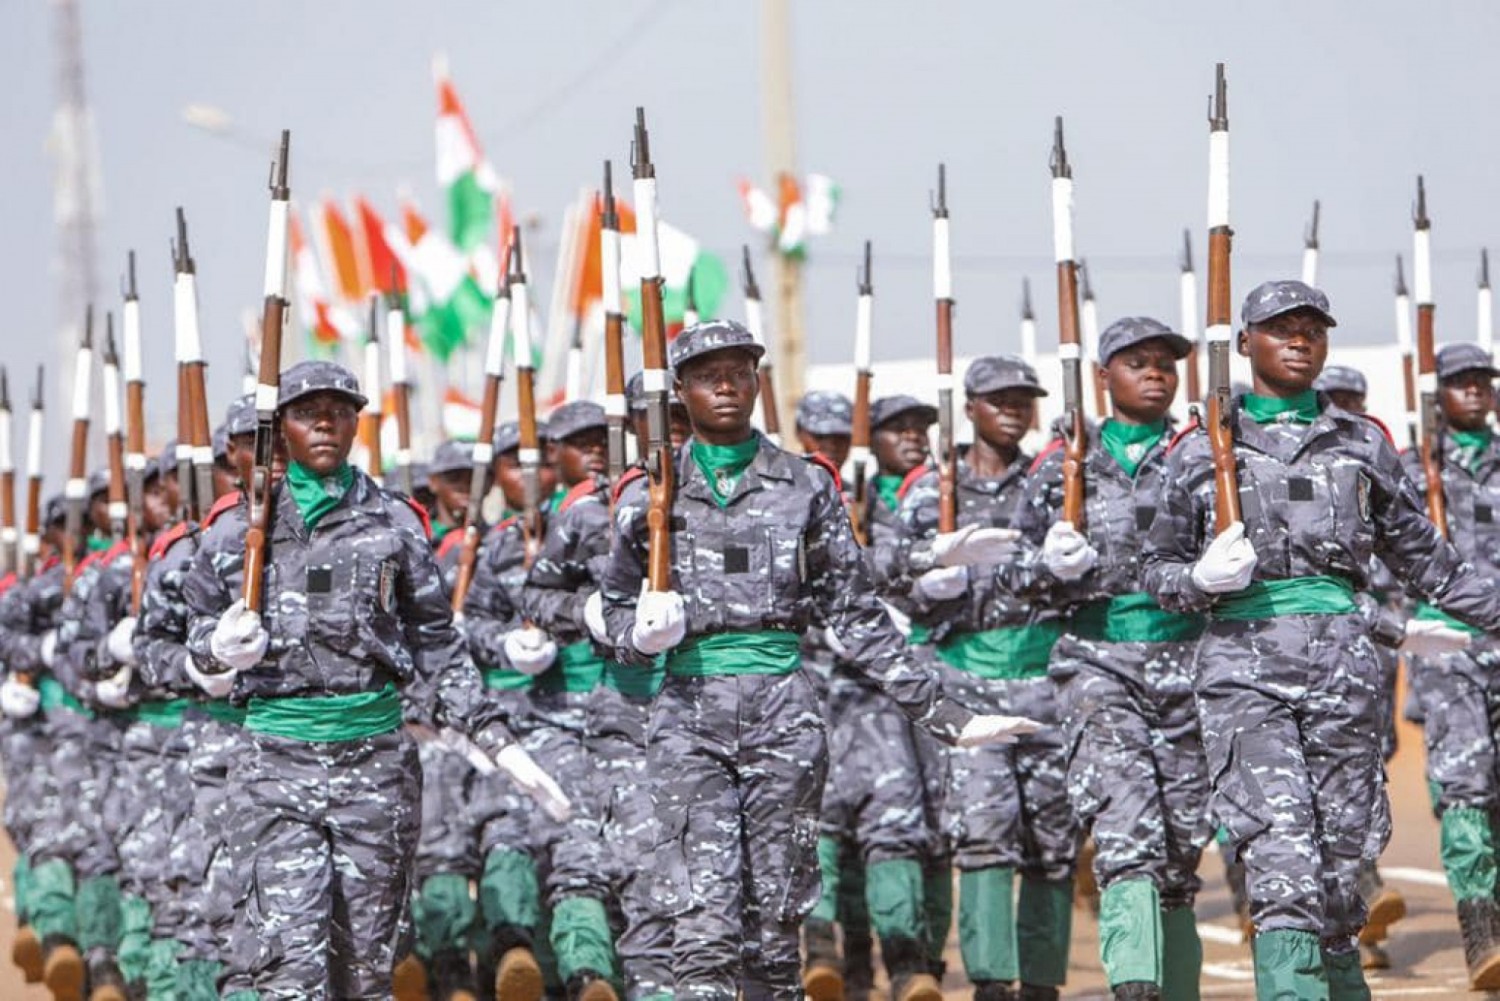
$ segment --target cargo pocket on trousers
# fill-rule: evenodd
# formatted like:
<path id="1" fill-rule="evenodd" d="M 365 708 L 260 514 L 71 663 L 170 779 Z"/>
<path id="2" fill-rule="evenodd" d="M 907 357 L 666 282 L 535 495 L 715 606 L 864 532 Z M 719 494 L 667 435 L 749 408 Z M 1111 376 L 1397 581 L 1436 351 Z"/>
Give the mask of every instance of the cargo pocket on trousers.
<path id="1" fill-rule="evenodd" d="M 652 889 L 651 895 L 663 917 L 677 917 L 687 912 L 691 907 L 693 899 L 692 885 L 689 873 L 686 842 L 688 813 L 684 809 L 680 814 L 671 818 L 668 823 L 659 824 L 658 839 L 652 850 L 652 856 L 644 870 L 650 881 Z"/>
<path id="2" fill-rule="evenodd" d="M 793 814 L 785 876 L 777 916 L 782 923 L 797 923 L 812 910 L 819 898 L 821 885 L 817 848 L 820 825 L 817 812 L 798 812 Z"/>
<path id="3" fill-rule="evenodd" d="M 1270 827 L 1270 821 L 1264 818 L 1270 806 L 1260 780 L 1251 770 L 1256 766 L 1270 770 L 1286 753 L 1282 733 L 1245 730 L 1234 735 L 1225 764 L 1214 774 L 1212 786 L 1212 810 L 1214 821 L 1226 830 L 1230 845 L 1241 846 Z"/>

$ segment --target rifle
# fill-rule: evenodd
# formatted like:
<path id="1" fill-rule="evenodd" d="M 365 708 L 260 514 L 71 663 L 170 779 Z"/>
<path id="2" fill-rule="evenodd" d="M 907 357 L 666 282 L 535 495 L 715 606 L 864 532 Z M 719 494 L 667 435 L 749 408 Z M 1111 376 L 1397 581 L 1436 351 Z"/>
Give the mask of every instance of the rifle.
<path id="1" fill-rule="evenodd" d="M 1419 400 L 1418 417 L 1420 458 L 1426 483 L 1426 497 L 1429 517 L 1444 538 L 1448 537 L 1446 504 L 1441 477 L 1441 420 L 1438 406 L 1434 335 L 1434 310 L 1431 270 L 1430 233 L 1431 221 L 1427 214 L 1424 181 L 1420 174 L 1417 179 L 1417 196 L 1413 216 L 1414 287 L 1417 317 L 1416 332 L 1417 385 Z"/>
<path id="2" fill-rule="evenodd" d="M 485 376 L 484 390 L 481 403 L 478 436 L 472 450 L 472 473 L 469 500 L 464 523 L 464 532 L 453 590 L 450 598 L 452 610 L 456 616 L 461 614 L 472 580 L 481 538 L 480 524 L 488 477 L 494 456 L 494 439 L 496 419 L 503 376 L 505 338 L 509 327 L 511 295 L 507 281 L 502 277 L 493 308 L 484 364 Z"/>
<path id="3" fill-rule="evenodd" d="M 129 511 L 126 501 L 123 418 L 120 395 L 120 366 L 113 333 L 112 314 L 106 313 L 106 329 L 102 360 L 103 424 L 106 438 L 109 479 L 107 490 L 107 508 L 112 543 L 118 543 L 125 539 L 129 520 Z M 132 548 L 134 542 L 132 530 Z"/>
<path id="4" fill-rule="evenodd" d="M 667 338 L 663 314 L 655 170 L 651 158 L 643 107 L 637 107 L 632 150 L 633 191 L 637 216 L 637 241 L 641 273 L 643 389 L 646 398 L 648 430 L 645 463 L 648 476 L 648 552 L 647 580 L 650 590 L 666 592 L 671 586 L 671 514 L 675 483 L 675 461 L 670 442 L 670 404 L 668 394 Z"/>
<path id="5" fill-rule="evenodd" d="M 78 560 L 78 543 L 83 534 L 85 508 L 88 500 L 87 481 L 87 449 L 90 418 L 93 342 L 93 309 L 91 304 L 87 309 L 83 336 L 75 361 L 72 408 L 73 420 L 69 476 L 64 493 L 67 504 L 65 537 L 63 546 L 64 592 L 70 592 Z"/>
<path id="6" fill-rule="evenodd" d="M 1226 85 L 1223 63 L 1216 64 L 1216 87 L 1210 105 L 1208 228 L 1209 232 L 1208 289 L 1205 337 L 1208 345 L 1208 397 L 1206 401 L 1206 424 L 1213 460 L 1215 483 L 1215 530 L 1222 533 L 1231 523 L 1242 520 L 1235 456 L 1231 406 L 1230 351 L 1232 317 L 1230 260 L 1232 233 L 1229 221 L 1229 140 Z"/>
<path id="7" fill-rule="evenodd" d="M 259 613 L 262 609 L 263 575 L 271 533 L 270 525 L 274 503 L 273 466 L 280 381 L 280 359 L 284 324 L 289 305 L 287 298 L 287 262 L 290 189 L 287 182 L 290 132 L 283 129 L 270 176 L 270 203 L 264 279 L 264 297 L 256 399 L 257 421 L 254 443 L 254 465 L 248 499 L 248 514 L 244 556 L 242 597 L 246 608 Z"/>
<path id="8" fill-rule="evenodd" d="M 366 453 L 366 473 L 375 479 L 382 476 L 381 429 L 382 424 L 380 371 L 381 349 L 378 330 L 380 297 L 377 292 L 370 297 L 368 336 L 364 347 L 363 384 L 362 389 L 373 405 L 368 407 L 361 413 L 358 434 Z"/>
<path id="9" fill-rule="evenodd" d="M 1482 248 L 1480 268 L 1478 278 L 1477 303 L 1477 341 L 1486 352 L 1492 352 L 1494 336 L 1493 302 L 1489 276 L 1488 255 L 1487 248 Z"/>
<path id="10" fill-rule="evenodd" d="M 18 536 L 15 500 L 15 470 L 12 446 L 12 413 L 9 395 L 7 371 L 0 366 L 0 574 L 10 574 L 15 572 L 19 565 Z"/>
<path id="11" fill-rule="evenodd" d="M 405 335 L 405 316 L 397 293 L 394 289 L 387 295 L 387 325 L 386 330 L 389 372 L 397 434 L 396 466 L 401 490 L 410 496 L 413 492 L 411 441 L 410 394 Z"/>
<path id="12" fill-rule="evenodd" d="M 856 376 L 852 422 L 851 449 L 853 500 L 851 508 L 851 521 L 856 537 L 862 545 L 868 545 L 867 506 L 871 427 L 870 422 L 872 371 L 871 351 L 872 337 L 873 296 L 870 241 L 865 241 L 863 266 L 857 275 L 857 301 L 854 361 Z"/>
<path id="13" fill-rule="evenodd" d="M 1415 365 L 1409 293 L 1404 278 L 1402 257 L 1399 253 L 1396 257 L 1395 292 L 1395 311 L 1396 333 L 1403 374 L 1404 404 L 1410 447 L 1415 450 L 1418 445 L 1418 430 Z"/>
<path id="14" fill-rule="evenodd" d="M 1316 286 L 1320 253 L 1319 236 L 1320 203 L 1316 199 L 1313 204 L 1311 219 L 1304 236 L 1304 250 L 1303 254 L 1301 280 L 1309 286 Z"/>
<path id="15" fill-rule="evenodd" d="M 43 398 L 44 368 L 38 365 L 36 386 L 32 398 L 28 430 L 26 458 L 28 483 L 27 488 L 24 533 L 20 563 L 23 576 L 30 577 L 39 570 L 41 534 L 42 436 L 44 421 Z"/>
<path id="16" fill-rule="evenodd" d="M 957 527 L 956 489 L 958 456 L 955 438 L 955 420 L 953 398 L 953 375 L 952 324 L 953 306 L 949 216 L 946 200 L 946 166 L 939 163 L 937 192 L 932 198 L 934 263 L 933 283 L 936 306 L 936 354 L 939 430 L 939 455 L 937 469 L 939 492 L 938 532 L 952 533 Z"/>
<path id="17" fill-rule="evenodd" d="M 1084 478 L 1087 438 L 1084 418 L 1077 271 L 1074 255 L 1072 210 L 1073 179 L 1063 139 L 1063 121 L 1060 116 L 1055 119 L 1054 142 L 1051 155 L 1053 228 L 1059 312 L 1059 357 L 1063 370 L 1064 424 L 1067 428 L 1063 465 L 1063 495 L 1062 518 L 1080 532 L 1084 531 L 1086 494 Z"/>
<path id="18" fill-rule="evenodd" d="M 1180 313 L 1183 336 L 1190 342 L 1189 352 L 1185 360 L 1188 400 L 1190 405 L 1196 407 L 1202 400 L 1200 379 L 1197 280 L 1193 265 L 1190 231 L 1184 228 L 1179 289 L 1180 293 Z"/>
<path id="19" fill-rule="evenodd" d="M 600 237 L 601 241 L 602 301 L 605 318 L 605 407 L 607 423 L 608 473 L 611 483 L 617 483 L 624 472 L 626 461 L 626 440 L 628 417 L 623 347 L 623 319 L 620 277 L 620 240 L 618 215 L 612 187 L 612 164 L 607 159 L 604 163 L 604 181 L 602 195 Z"/>
<path id="20" fill-rule="evenodd" d="M 126 496 L 130 522 L 129 531 L 132 553 L 131 606 L 133 615 L 139 613 L 143 595 L 148 555 L 144 527 L 144 483 L 147 464 L 145 449 L 144 387 L 141 348 L 141 334 L 134 251 L 127 255 L 127 270 L 122 311 L 122 372 L 125 384 L 125 430 L 124 461 Z"/>
<path id="21" fill-rule="evenodd" d="M 524 497 L 522 519 L 526 566 L 530 565 L 540 544 L 542 535 L 540 481 L 541 452 L 535 400 L 535 381 L 529 310 L 529 296 L 519 227 L 514 227 L 512 236 L 510 267 L 507 281 L 510 286 L 510 303 L 513 359 L 516 370 L 519 442 L 518 458 L 522 473 Z"/>
<path id="22" fill-rule="evenodd" d="M 178 445 L 179 478 L 184 477 L 183 458 L 188 456 L 191 466 L 191 478 L 182 480 L 182 486 L 192 488 L 183 492 L 189 516 L 197 521 L 213 503 L 213 456 L 205 386 L 205 365 L 199 328 L 195 265 L 190 253 L 184 210 L 179 206 L 176 211 L 177 239 L 174 252 L 176 274 L 174 299 L 179 361 L 183 366 L 187 414 L 179 417 L 179 434 L 186 429 L 186 450 L 181 436 Z"/>
<path id="23" fill-rule="evenodd" d="M 1101 420 L 1109 415 L 1109 403 L 1106 396 L 1099 357 L 1099 327 L 1097 306 L 1091 285 L 1090 274 L 1085 261 L 1080 259 L 1077 265 L 1077 271 L 1082 288 L 1081 322 L 1083 349 L 1089 360 L 1095 410 Z"/>
<path id="24" fill-rule="evenodd" d="M 1037 335 L 1035 315 L 1033 309 L 1029 282 L 1029 278 L 1023 277 L 1023 290 L 1020 326 L 1021 356 L 1027 364 L 1035 366 L 1037 357 Z M 1031 426 L 1032 431 L 1040 430 L 1040 406 L 1034 410 Z"/>
<path id="25" fill-rule="evenodd" d="M 758 366 L 758 402 L 761 420 L 767 436 L 773 443 L 780 445 L 780 426 L 773 366 L 768 351 L 762 358 Z M 762 302 L 759 289 L 754 275 L 748 246 L 742 245 L 743 282 L 746 326 L 758 344 L 764 347 Z"/>

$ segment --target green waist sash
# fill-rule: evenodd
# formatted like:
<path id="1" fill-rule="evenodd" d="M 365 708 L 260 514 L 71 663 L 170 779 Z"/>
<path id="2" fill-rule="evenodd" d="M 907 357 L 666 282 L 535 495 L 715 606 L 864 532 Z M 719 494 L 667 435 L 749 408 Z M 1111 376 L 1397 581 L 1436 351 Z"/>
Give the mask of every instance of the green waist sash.
<path id="1" fill-rule="evenodd" d="M 529 688 L 533 680 L 532 677 L 512 669 L 491 667 L 484 668 L 481 672 L 485 686 L 491 690 L 506 691 L 523 690 Z"/>
<path id="2" fill-rule="evenodd" d="M 596 653 L 588 639 L 561 648 L 554 663 L 545 671 L 534 679 L 533 690 L 541 694 L 572 693 L 587 693 L 597 687 L 603 674 L 605 661 Z"/>
<path id="3" fill-rule="evenodd" d="M 1277 580 L 1257 581 L 1242 591 L 1222 597 L 1212 608 L 1212 617 L 1220 620 L 1245 621 L 1292 615 L 1338 615 L 1355 613 L 1358 609 L 1351 582 L 1339 576 L 1318 575 Z"/>
<path id="4" fill-rule="evenodd" d="M 1062 632 L 1061 622 L 1051 620 L 1042 623 L 978 632 L 952 634 L 937 645 L 937 655 L 951 666 L 982 678 L 993 680 L 1022 680 L 1045 675 L 1051 651 Z"/>
<path id="5" fill-rule="evenodd" d="M 195 707 L 210 717 L 222 723 L 238 726 L 243 726 L 247 716 L 247 709 L 243 707 L 234 705 L 226 700 L 208 700 L 195 703 Z"/>
<path id="6" fill-rule="evenodd" d="M 619 664 L 611 661 L 605 661 L 602 680 L 605 686 L 630 698 L 639 699 L 650 699 L 659 693 L 666 675 L 666 669 L 662 658 L 657 658 L 656 663 L 649 667 L 639 667 Z"/>
<path id="7" fill-rule="evenodd" d="M 121 714 L 130 719 L 147 723 L 162 728 L 176 728 L 181 726 L 186 712 L 195 703 L 187 697 L 167 700 L 157 700 L 142 702 Z"/>
<path id="8" fill-rule="evenodd" d="M 1416 620 L 1437 621 L 1473 636 L 1483 635 L 1483 631 L 1460 621 L 1436 607 L 1426 602 L 1420 602 L 1417 607 L 1414 616 Z"/>
<path id="9" fill-rule="evenodd" d="M 1151 643 L 1184 642 L 1196 639 L 1202 632 L 1204 620 L 1201 616 L 1176 613 L 1163 610 L 1151 595 L 1143 593 L 1129 593 L 1089 603 L 1078 608 L 1072 613 L 1068 626 L 1069 632 L 1082 638 L 1108 642 L 1138 642 Z"/>
<path id="10" fill-rule="evenodd" d="M 65 689 L 61 683 L 53 676 L 49 674 L 40 677 L 36 683 L 39 696 L 39 704 L 42 709 L 48 711 L 60 708 L 64 708 L 80 715 L 91 718 L 95 714 Z"/>
<path id="11" fill-rule="evenodd" d="M 317 743 L 351 741 L 393 732 L 402 725 L 402 707 L 395 685 L 388 684 L 380 690 L 343 695 L 250 698 L 244 726 L 250 731 L 288 739 Z"/>
<path id="12" fill-rule="evenodd" d="M 786 675 L 798 670 L 801 663 L 800 639 L 795 633 L 774 630 L 758 632 L 724 632 L 698 636 L 687 640 L 666 655 L 665 673 L 679 677 L 708 677 L 750 675 Z"/>

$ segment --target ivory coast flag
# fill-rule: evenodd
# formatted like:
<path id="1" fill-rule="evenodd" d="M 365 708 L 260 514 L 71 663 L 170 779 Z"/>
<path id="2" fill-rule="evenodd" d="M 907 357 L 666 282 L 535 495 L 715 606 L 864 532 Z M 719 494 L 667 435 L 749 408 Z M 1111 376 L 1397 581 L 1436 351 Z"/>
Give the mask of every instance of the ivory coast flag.
<path id="1" fill-rule="evenodd" d="M 306 238 L 300 221 L 294 213 L 289 220 L 293 276 L 298 316 L 310 345 L 322 351 L 330 351 L 345 339 L 352 339 L 361 332 L 360 320 L 349 310 L 331 301 L 322 277 L 315 252 Z"/>
<path id="2" fill-rule="evenodd" d="M 493 246 L 496 223 L 496 201 L 501 182 L 484 156 L 467 114 L 447 72 L 446 61 L 439 57 L 433 64 L 438 93 L 438 113 L 435 132 L 437 182 L 445 193 L 449 214 L 449 237 L 458 249 L 466 254 Z"/>
<path id="3" fill-rule="evenodd" d="M 392 252 L 402 263 L 409 278 L 407 310 L 409 321 L 419 330 L 422 344 L 440 360 L 445 360 L 468 339 L 469 331 L 487 328 L 492 307 L 491 297 L 484 292 L 470 269 L 468 259 L 440 232 L 428 226 L 413 203 L 404 200 L 402 206 L 404 228 L 385 226 L 385 238 Z"/>

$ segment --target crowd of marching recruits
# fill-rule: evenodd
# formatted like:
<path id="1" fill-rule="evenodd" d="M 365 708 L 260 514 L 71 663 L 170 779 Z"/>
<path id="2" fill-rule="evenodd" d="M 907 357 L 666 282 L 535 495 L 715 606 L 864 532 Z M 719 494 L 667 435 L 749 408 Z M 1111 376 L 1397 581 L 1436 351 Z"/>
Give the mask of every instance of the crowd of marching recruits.
<path id="1" fill-rule="evenodd" d="M 1425 208 L 1419 201 L 1417 276 L 1423 433 L 1404 456 L 1364 409 L 1361 374 L 1326 365 L 1334 312 L 1312 281 L 1270 280 L 1249 291 L 1234 324 L 1228 299 L 1227 129 L 1221 73 L 1212 128 L 1207 412 L 1174 428 L 1180 364 L 1198 381 L 1194 339 L 1149 316 L 1118 318 L 1081 350 L 1071 232 L 1072 177 L 1058 124 L 1053 160 L 1064 418 L 1037 435 L 1041 380 L 1027 359 L 988 353 L 953 373 L 946 195 L 941 180 L 934 210 L 939 399 L 870 395 L 866 263 L 855 400 L 821 390 L 798 401 L 794 442 L 778 440 L 758 322 L 695 321 L 667 342 L 655 265 L 655 176 L 639 116 L 633 166 L 643 280 L 642 370 L 626 383 L 620 349 L 620 288 L 607 289 L 607 405 L 572 398 L 536 420 L 524 273 L 516 240 L 486 358 L 487 396 L 477 443 L 442 442 L 415 478 L 405 447 L 390 485 L 352 459 L 375 388 L 332 360 L 280 365 L 287 201 L 285 136 L 273 193 L 259 380 L 209 435 L 206 416 L 179 425 L 185 444 L 145 456 L 136 388 L 123 444 L 113 344 L 107 346 L 104 395 L 110 467 L 87 476 L 90 341 L 80 353 L 71 474 L 64 494 L 40 503 L 39 429 L 28 440 L 33 473 L 21 569 L 0 582 L 5 825 L 17 849 L 15 964 L 59 999 L 355 998 L 627 1001 L 868 998 L 877 953 L 896 1001 L 939 1001 L 951 931 L 976 1001 L 1058 999 L 1068 969 L 1076 884 L 1093 884 L 1103 969 L 1116 999 L 1197 999 L 1203 955 L 1194 916 L 1202 851 L 1217 836 L 1241 910 L 1260 998 L 1359 1000 L 1404 902 L 1378 875 L 1390 821 L 1383 767 L 1392 750 L 1397 654 L 1406 656 L 1472 987 L 1500 989 L 1494 633 L 1500 632 L 1500 450 L 1491 431 L 1497 368 L 1477 344 L 1433 348 Z M 519 420 L 496 424 L 505 339 L 515 352 Z M 188 353 L 187 405 L 205 415 L 200 354 Z M 1083 366 L 1099 381 L 1099 420 L 1083 419 Z M 128 314 L 126 381 L 139 383 L 138 327 Z M 1251 382 L 1230 393 L 1229 352 L 1247 360 Z M 484 525 L 482 500 L 495 492 L 505 511 Z M 606 171 L 605 261 L 613 210 Z M 958 407 L 974 433 L 956 445 Z"/>

